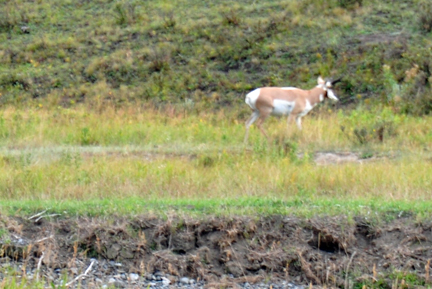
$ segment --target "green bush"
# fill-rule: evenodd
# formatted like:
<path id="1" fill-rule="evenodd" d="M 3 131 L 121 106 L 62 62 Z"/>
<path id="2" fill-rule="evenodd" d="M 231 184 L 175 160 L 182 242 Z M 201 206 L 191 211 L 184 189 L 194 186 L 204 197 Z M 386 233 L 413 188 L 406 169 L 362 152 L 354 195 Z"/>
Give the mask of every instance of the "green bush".
<path id="1" fill-rule="evenodd" d="M 363 0 L 338 0 L 338 5 L 343 8 L 352 8 L 358 6 L 362 6 L 363 2 Z"/>
<path id="2" fill-rule="evenodd" d="M 403 119 L 403 118 L 397 115 L 389 108 L 386 107 L 381 109 L 377 108 L 371 111 L 357 110 L 352 110 L 349 114 L 343 115 L 340 113 L 339 117 L 341 118 L 341 132 L 355 145 L 361 145 L 359 146 L 367 145 L 371 143 L 383 142 L 387 139 L 397 136 L 397 128 Z"/>
<path id="3" fill-rule="evenodd" d="M 432 31 L 432 2 L 427 0 L 422 0 L 418 5 L 419 9 L 418 22 L 419 20 L 420 29 L 425 32 L 428 33 Z"/>

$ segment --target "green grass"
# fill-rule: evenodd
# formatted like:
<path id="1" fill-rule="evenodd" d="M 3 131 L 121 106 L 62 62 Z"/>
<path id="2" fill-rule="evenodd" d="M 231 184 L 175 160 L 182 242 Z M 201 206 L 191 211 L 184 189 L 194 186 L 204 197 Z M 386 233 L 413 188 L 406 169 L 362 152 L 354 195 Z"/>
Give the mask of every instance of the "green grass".
<path id="1" fill-rule="evenodd" d="M 429 117 L 400 116 L 387 109 L 377 111 L 362 109 L 349 112 L 328 112 L 324 106 L 319 113 L 306 118 L 301 132 L 293 125 L 287 132 L 286 121 L 272 118 L 265 123 L 272 139 L 269 144 L 256 128 L 251 129 L 249 144 L 244 146 L 242 142 L 245 131 L 243 121 L 232 111 L 196 114 L 173 110 L 170 115 L 159 111 L 134 107 L 97 112 L 86 109 L 63 109 L 48 110 L 40 108 L 21 110 L 10 108 L 0 111 L 0 195 L 2 211 L 9 215 L 19 211 L 23 214 L 31 214 L 48 208 L 55 213 L 102 215 L 154 213 L 162 215 L 172 212 L 200 215 L 213 214 L 295 214 L 305 216 L 316 214 L 352 214 L 372 211 L 401 210 L 424 216 L 428 214 L 432 182 L 430 178 L 432 141 Z M 366 159 L 340 164 L 318 165 L 314 162 L 314 155 L 319 152 L 354 153 Z M 362 141 L 354 134 L 355 130 L 366 131 Z M 383 138 L 377 136 L 376 127 L 384 127 Z"/>
<path id="2" fill-rule="evenodd" d="M 46 210 L 45 215 L 55 214 L 55 217 L 60 219 L 77 216 L 126 216 L 152 215 L 164 218 L 171 216 L 184 216 L 202 218 L 209 215 L 216 216 L 250 216 L 289 215 L 304 218 L 310 218 L 320 216 L 333 216 L 344 215 L 350 218 L 361 215 L 368 217 L 372 220 L 387 221 L 402 216 L 413 215 L 419 220 L 430 217 L 431 211 L 431 200 L 420 202 L 416 200 L 390 201 L 384 198 L 371 199 L 367 198 L 346 199 L 340 198 L 333 198 L 311 197 L 306 195 L 285 198 L 267 197 L 212 198 L 200 199 L 185 199 L 147 198 L 134 197 L 98 199 L 81 201 L 71 200 L 61 201 L 57 200 L 35 201 L 8 201 L 2 202 L 2 209 L 4 214 L 13 215 L 32 215 Z"/>
<path id="3" fill-rule="evenodd" d="M 307 88 L 314 86 L 317 75 L 338 77 L 344 75 L 342 82 L 338 87 L 343 104 L 360 103 L 359 96 L 375 103 L 393 104 L 403 112 L 423 114 L 431 111 L 430 101 L 431 53 L 430 29 L 432 25 L 429 16 L 432 5 L 427 0 L 391 1 L 366 0 L 360 1 L 341 0 L 323 1 L 298 0 L 292 1 L 277 0 L 255 1 L 250 0 L 213 2 L 192 0 L 170 1 L 112 1 L 104 0 L 84 2 L 50 0 L 41 2 L 14 0 L 6 2 L 0 16 L 0 104 L 26 105 L 35 102 L 46 105 L 70 107 L 82 102 L 102 108 L 106 102 L 120 106 L 127 102 L 137 103 L 150 102 L 156 105 L 163 103 L 190 104 L 198 110 L 217 109 L 228 105 L 239 105 L 247 91 L 260 86 L 295 86 Z M 22 32 L 21 26 L 28 26 L 30 34 Z"/>

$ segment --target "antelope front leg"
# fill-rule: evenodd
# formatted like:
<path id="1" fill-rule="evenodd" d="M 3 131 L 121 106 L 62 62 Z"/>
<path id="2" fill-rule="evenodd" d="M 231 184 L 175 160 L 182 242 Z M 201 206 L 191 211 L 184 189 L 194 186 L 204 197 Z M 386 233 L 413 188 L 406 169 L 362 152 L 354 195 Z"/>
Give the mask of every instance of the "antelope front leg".
<path id="1" fill-rule="evenodd" d="M 302 130 L 301 117 L 302 116 L 297 116 L 296 118 L 296 122 L 299 129 L 300 130 Z"/>

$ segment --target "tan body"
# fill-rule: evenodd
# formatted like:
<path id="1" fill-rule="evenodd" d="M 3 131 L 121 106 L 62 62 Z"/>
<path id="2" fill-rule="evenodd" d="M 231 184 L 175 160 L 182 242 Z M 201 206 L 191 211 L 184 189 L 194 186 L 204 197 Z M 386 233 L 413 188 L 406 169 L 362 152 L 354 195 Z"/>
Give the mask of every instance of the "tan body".
<path id="1" fill-rule="evenodd" d="M 318 79 L 318 86 L 310 90 L 305 90 L 292 87 L 265 87 L 256 89 L 246 95 L 245 102 L 250 106 L 253 111 L 253 113 L 250 118 L 246 121 L 246 133 L 244 141 L 246 144 L 248 137 L 249 128 L 258 118 L 257 126 L 263 134 L 267 137 L 266 133 L 262 127 L 262 124 L 269 115 L 288 116 L 288 122 L 295 118 L 298 128 L 301 129 L 301 117 L 305 116 L 310 110 L 327 97 L 334 100 L 338 100 L 331 89 L 332 85 L 331 81 L 324 81 L 320 76 Z"/>

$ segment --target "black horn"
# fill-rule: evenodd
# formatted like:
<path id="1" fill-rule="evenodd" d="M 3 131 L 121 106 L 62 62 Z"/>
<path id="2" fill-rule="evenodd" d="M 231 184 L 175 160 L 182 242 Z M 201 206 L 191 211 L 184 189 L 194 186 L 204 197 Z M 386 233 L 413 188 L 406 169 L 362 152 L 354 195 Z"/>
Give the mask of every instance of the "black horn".
<path id="1" fill-rule="evenodd" d="M 342 77 L 339 78 L 335 79 L 337 80 L 333 80 L 331 81 L 332 85 L 334 85 L 339 82 L 341 81 Z"/>

